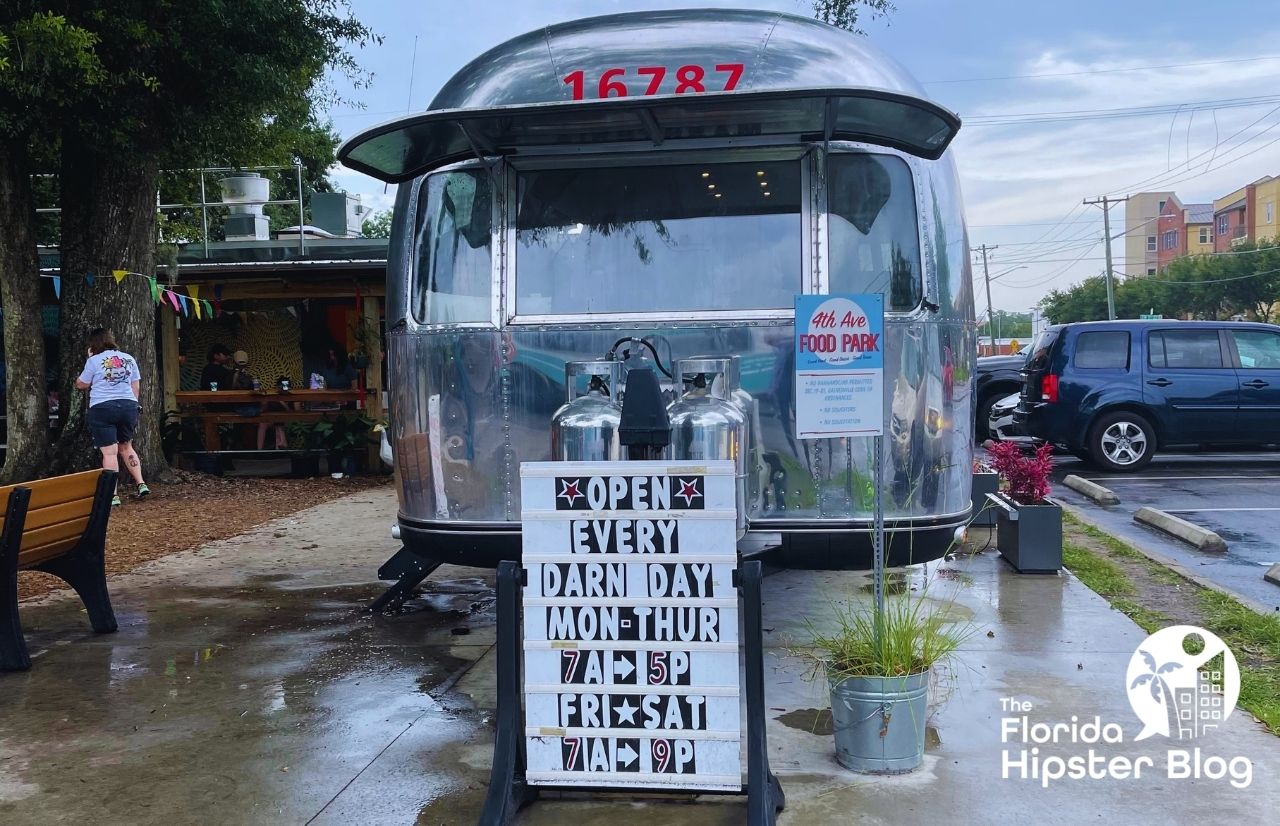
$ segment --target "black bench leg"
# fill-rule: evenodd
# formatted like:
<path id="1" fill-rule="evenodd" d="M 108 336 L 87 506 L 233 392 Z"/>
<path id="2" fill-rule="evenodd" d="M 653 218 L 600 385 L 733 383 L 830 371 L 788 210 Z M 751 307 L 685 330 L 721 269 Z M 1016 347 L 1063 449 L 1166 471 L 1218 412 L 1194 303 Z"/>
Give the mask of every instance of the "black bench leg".
<path id="1" fill-rule="evenodd" d="M 87 550 L 39 565 L 36 569 L 57 576 L 67 582 L 77 593 L 85 606 L 93 630 L 97 633 L 111 633 L 119 629 L 111 603 L 106 584 L 104 555 L 101 549 Z"/>
<path id="2" fill-rule="evenodd" d="M 18 612 L 17 587 L 16 547 L 12 552 L 0 547 L 0 671 L 13 671 L 30 669 L 31 665 Z"/>
<path id="3" fill-rule="evenodd" d="M 31 665 L 18 612 L 17 589 L 17 567 L 20 539 L 23 529 L 30 491 L 24 488 L 18 488 L 11 493 L 5 516 L 5 525 L 0 540 L 0 671 L 16 671 L 29 669 Z"/>
<path id="4" fill-rule="evenodd" d="M 37 565 L 36 569 L 57 576 L 67 582 L 79 595 L 87 611 L 93 630 L 98 633 L 114 633 L 118 627 L 107 589 L 105 574 L 105 552 L 107 521 L 110 514 L 110 500 L 115 490 L 118 473 L 105 470 L 100 477 L 88 526 L 78 545 L 68 555 Z"/>

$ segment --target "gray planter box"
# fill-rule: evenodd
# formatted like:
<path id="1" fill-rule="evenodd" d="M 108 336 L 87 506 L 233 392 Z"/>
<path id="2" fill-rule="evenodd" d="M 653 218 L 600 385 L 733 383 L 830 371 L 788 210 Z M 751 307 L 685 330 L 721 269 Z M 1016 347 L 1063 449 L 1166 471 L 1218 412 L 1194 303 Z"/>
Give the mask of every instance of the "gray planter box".
<path id="1" fill-rule="evenodd" d="M 994 504 L 997 528 L 997 547 L 1003 557 L 1021 573 L 1056 573 L 1062 566 L 1062 545 L 1061 506 L 1049 499 L 1038 505 L 1019 505 L 1003 494 L 988 494 L 988 500 Z"/>
<path id="2" fill-rule="evenodd" d="M 987 495 L 997 493 L 999 488 L 999 474 L 993 472 L 976 472 L 972 474 L 971 509 L 970 526 L 989 527 L 996 525 L 996 508 L 988 503 Z"/>

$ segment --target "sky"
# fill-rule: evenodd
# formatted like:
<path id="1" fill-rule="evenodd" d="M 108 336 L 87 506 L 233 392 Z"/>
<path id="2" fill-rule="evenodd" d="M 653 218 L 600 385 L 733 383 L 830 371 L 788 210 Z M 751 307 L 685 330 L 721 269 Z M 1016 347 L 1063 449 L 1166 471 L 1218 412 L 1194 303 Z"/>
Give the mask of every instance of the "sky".
<path id="1" fill-rule="evenodd" d="M 1201 2 L 990 0 L 897 0 L 897 11 L 884 19 L 863 21 L 868 38 L 922 80 L 931 99 L 958 113 L 965 123 L 950 150 L 960 170 L 971 243 L 999 246 L 989 257 L 994 308 L 1025 312 L 1050 291 L 1101 273 L 1105 267 L 1101 209 L 1080 203 L 1086 198 L 1158 189 L 1174 189 L 1184 203 L 1210 201 L 1266 174 L 1280 174 L 1280 24 L 1272 0 L 1240 0 L 1222 14 Z M 356 13 L 384 39 L 355 55 L 370 77 L 359 89 L 339 76 L 332 83 L 347 101 L 329 114 L 344 139 L 374 124 L 425 108 L 441 86 L 470 59 L 505 40 L 550 23 L 622 11 L 683 7 L 763 8 L 810 15 L 811 0 L 750 0 L 734 2 L 663 0 L 489 0 L 483 3 L 431 0 L 351 0 Z M 389 208 L 395 192 L 372 178 L 339 167 L 334 180 L 373 209 Z M 1144 226 L 1125 228 L 1122 204 L 1111 209 L 1111 235 L 1145 231 Z M 1116 270 L 1123 268 L 1124 236 L 1113 241 Z M 1033 117 L 1031 123 L 1010 122 L 1010 114 L 1067 113 Z M 1150 106 L 1145 115 L 1101 112 Z"/>

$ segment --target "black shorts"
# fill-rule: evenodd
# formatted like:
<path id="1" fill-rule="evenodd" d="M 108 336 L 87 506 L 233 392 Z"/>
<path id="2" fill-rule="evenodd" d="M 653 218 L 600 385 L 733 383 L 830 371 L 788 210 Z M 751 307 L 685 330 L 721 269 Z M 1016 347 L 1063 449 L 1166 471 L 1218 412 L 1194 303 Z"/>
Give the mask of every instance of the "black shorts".
<path id="1" fill-rule="evenodd" d="M 87 414 L 87 422 L 94 445 L 99 448 L 132 441 L 135 435 L 139 418 L 140 405 L 136 401 L 123 399 L 114 399 L 91 406 Z"/>

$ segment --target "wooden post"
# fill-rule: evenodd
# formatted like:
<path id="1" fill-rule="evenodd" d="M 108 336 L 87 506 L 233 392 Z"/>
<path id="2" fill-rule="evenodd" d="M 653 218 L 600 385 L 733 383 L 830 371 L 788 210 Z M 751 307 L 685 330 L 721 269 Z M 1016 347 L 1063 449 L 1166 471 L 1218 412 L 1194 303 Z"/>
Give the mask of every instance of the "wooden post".
<path id="1" fill-rule="evenodd" d="M 366 414 L 375 421 L 385 420 L 385 413 L 382 402 L 382 383 L 383 355 L 380 336 L 375 336 L 368 344 L 369 364 L 365 372 L 366 382 Z M 382 299 L 376 296 L 365 295 L 363 299 L 363 312 L 365 323 L 375 330 L 380 329 Z M 369 468 L 375 470 L 381 471 L 380 443 L 374 443 L 369 446 Z"/>
<path id="2" fill-rule="evenodd" d="M 162 310 L 158 313 L 161 327 L 161 351 L 163 398 L 164 407 L 162 415 L 172 410 L 177 410 L 176 393 L 180 388 L 180 377 L 178 319 L 177 313 Z"/>

